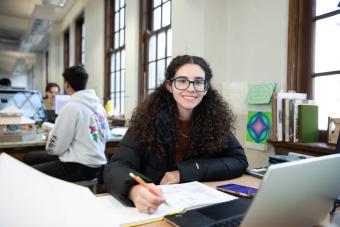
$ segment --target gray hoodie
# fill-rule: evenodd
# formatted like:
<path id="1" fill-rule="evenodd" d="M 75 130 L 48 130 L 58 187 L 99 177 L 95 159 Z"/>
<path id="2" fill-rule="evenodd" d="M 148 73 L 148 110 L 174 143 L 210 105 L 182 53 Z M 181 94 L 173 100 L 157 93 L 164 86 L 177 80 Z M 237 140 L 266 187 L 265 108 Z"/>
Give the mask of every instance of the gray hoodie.
<path id="1" fill-rule="evenodd" d="M 107 160 L 104 152 L 106 140 L 108 139 L 109 133 L 109 129 L 105 111 L 94 91 L 89 89 L 76 92 L 72 95 L 66 105 L 64 106 L 56 120 L 55 126 L 50 133 L 47 141 L 46 148 L 49 154 L 58 155 L 60 160 L 63 162 L 74 162 L 83 164 L 90 167 L 97 167 L 106 164 Z"/>

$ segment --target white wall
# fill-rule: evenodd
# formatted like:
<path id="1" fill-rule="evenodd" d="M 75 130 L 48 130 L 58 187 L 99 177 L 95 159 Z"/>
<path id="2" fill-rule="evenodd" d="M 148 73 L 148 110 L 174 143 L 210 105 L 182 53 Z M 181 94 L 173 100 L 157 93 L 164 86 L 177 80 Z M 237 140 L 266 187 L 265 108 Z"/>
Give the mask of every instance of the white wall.
<path id="1" fill-rule="evenodd" d="M 104 14 L 104 0 L 98 0 L 94 1 L 88 0 L 78 0 L 70 10 L 60 24 L 55 41 L 58 45 L 51 44 L 50 51 L 58 53 L 58 56 L 53 56 L 50 62 L 54 71 L 55 77 L 54 81 L 58 82 L 62 87 L 63 83 L 62 74 L 64 66 L 63 65 L 63 33 L 65 29 L 70 28 L 70 51 L 69 55 L 70 59 L 70 66 L 75 65 L 75 21 L 80 14 L 84 11 L 85 31 L 85 67 L 89 75 L 89 79 L 87 87 L 96 91 L 98 97 L 103 101 L 104 95 Z"/>
<path id="2" fill-rule="evenodd" d="M 139 45 L 139 1 L 131 0 L 127 0 L 126 17 L 126 72 L 125 95 L 125 101 L 124 99 L 125 107 L 125 117 L 130 118 L 132 113 L 138 102 L 138 67 Z"/>
<path id="3" fill-rule="evenodd" d="M 255 1 L 251 0 L 212 0 L 208 1 L 200 0 L 196 1 L 192 0 L 173 0 L 172 17 L 173 41 L 173 50 L 174 56 L 185 53 L 202 56 L 209 62 L 214 74 L 212 85 L 222 93 L 222 83 L 239 82 L 245 82 L 249 84 L 276 82 L 280 90 L 286 88 L 286 73 L 288 13 L 288 0 L 280 0 L 276 1 L 268 0 L 259 0 Z M 247 155 L 250 161 L 250 167 L 265 165 L 272 150 L 268 152 L 254 150 L 246 148 Z M 238 126 L 237 136 L 243 145 L 245 145 L 246 114 L 241 114 L 237 116 L 239 122 Z M 266 107 L 270 110 L 269 106 Z"/>

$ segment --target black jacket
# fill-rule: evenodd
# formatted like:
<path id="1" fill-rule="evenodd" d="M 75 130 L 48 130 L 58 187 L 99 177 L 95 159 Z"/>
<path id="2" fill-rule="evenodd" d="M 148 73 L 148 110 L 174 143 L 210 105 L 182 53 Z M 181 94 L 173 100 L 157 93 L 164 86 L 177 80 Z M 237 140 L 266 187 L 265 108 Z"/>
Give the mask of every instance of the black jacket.
<path id="1" fill-rule="evenodd" d="M 118 151 L 111 159 L 105 168 L 104 173 L 104 184 L 107 191 L 119 200 L 127 205 L 133 205 L 128 196 L 130 188 L 137 183 L 129 177 L 129 173 L 131 172 L 143 178 L 146 182 L 158 184 L 166 172 L 175 170 L 179 170 L 181 183 L 193 181 L 216 181 L 234 178 L 241 176 L 248 166 L 248 163 L 243 148 L 235 137 L 232 134 L 225 145 L 220 151 L 203 158 L 198 157 L 194 159 L 185 160 L 177 165 L 175 162 L 175 143 L 167 126 L 170 123 L 166 113 L 162 113 L 156 124 L 164 139 L 164 143 L 166 147 L 166 153 L 165 157 L 162 161 L 154 154 L 149 150 L 137 144 L 134 139 L 133 131 L 129 129 L 119 145 Z"/>

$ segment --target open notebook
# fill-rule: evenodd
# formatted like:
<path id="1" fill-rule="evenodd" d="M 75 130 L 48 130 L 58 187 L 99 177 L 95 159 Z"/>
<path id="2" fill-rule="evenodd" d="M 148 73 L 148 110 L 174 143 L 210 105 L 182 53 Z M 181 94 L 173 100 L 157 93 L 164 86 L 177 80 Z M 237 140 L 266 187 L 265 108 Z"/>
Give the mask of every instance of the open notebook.
<path id="1" fill-rule="evenodd" d="M 139 213 L 135 207 L 127 207 L 121 204 L 121 203 L 111 196 L 105 196 L 97 197 L 97 199 L 103 209 L 104 210 L 110 213 L 117 211 L 123 215 L 115 215 L 116 221 L 120 226 L 130 226 L 152 222 L 160 220 L 166 215 L 182 213 L 188 210 L 213 204 L 229 201 L 235 199 L 236 197 L 218 191 L 210 187 L 198 182 L 191 182 L 182 184 L 164 185 L 160 186 L 169 206 L 162 204 L 156 212 L 151 215 Z"/>

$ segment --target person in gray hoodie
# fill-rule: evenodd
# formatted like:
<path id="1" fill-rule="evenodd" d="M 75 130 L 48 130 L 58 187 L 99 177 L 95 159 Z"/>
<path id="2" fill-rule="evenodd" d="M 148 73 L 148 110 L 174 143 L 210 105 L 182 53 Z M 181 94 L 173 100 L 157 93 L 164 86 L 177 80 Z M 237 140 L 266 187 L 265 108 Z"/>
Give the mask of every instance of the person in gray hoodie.
<path id="1" fill-rule="evenodd" d="M 64 89 L 67 94 L 72 96 L 63 108 L 58 116 L 54 127 L 49 134 L 46 145 L 46 152 L 33 152 L 26 155 L 23 161 L 27 164 L 31 165 L 38 170 L 56 178 L 72 182 L 92 179 L 98 176 L 101 167 L 107 163 L 106 157 L 104 152 L 106 141 L 109 135 L 109 128 L 105 110 L 101 104 L 94 90 L 86 89 L 88 75 L 85 69 L 81 66 L 76 65 L 66 69 L 63 74 L 64 82 Z"/>

